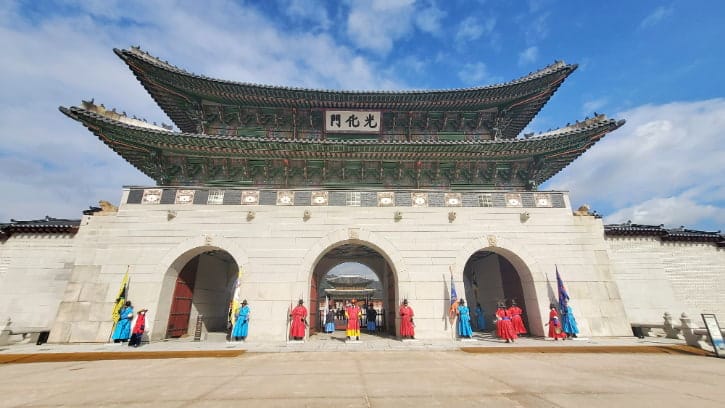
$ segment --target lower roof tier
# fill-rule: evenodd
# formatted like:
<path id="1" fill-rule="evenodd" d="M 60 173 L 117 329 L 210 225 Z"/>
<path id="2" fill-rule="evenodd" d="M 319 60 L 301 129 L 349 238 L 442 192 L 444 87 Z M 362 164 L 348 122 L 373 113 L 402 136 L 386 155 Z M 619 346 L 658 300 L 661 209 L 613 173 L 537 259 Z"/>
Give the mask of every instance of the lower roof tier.
<path id="1" fill-rule="evenodd" d="M 87 109 L 83 107 L 61 108 L 62 113 L 80 122 L 127 161 L 161 185 L 255 186 L 284 188 L 307 187 L 343 188 L 352 186 L 410 188 L 447 188 L 451 189 L 494 188 L 531 190 L 550 178 L 587 150 L 605 135 L 623 125 L 625 121 L 608 119 L 601 115 L 577 124 L 533 137 L 509 140 L 417 140 L 395 141 L 369 140 L 319 140 L 265 137 L 224 136 L 175 132 L 125 119 L 114 113 Z"/>

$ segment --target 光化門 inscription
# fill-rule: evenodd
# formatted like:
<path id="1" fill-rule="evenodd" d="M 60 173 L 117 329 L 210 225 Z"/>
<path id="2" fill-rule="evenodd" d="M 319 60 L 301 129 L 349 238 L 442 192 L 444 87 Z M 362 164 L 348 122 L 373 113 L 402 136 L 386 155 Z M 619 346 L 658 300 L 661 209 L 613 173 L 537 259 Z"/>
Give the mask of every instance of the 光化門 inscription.
<path id="1" fill-rule="evenodd" d="M 326 111 L 325 120 L 325 132 L 368 133 L 379 133 L 381 126 L 381 111 Z"/>

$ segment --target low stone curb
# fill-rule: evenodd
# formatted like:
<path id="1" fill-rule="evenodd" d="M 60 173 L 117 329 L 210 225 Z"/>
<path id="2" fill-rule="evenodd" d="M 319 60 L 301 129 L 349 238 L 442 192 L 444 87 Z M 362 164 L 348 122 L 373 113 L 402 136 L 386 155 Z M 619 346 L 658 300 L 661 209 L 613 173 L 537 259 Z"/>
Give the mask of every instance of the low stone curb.
<path id="1" fill-rule="evenodd" d="M 35 353 L 13 354 L 0 354 L 0 364 L 38 363 L 43 362 L 93 361 L 104 360 L 126 360 L 149 359 L 192 358 L 205 358 L 212 357 L 216 358 L 225 357 L 237 357 L 245 353 L 247 350 L 195 350 L 193 351 L 145 351 L 123 352 L 84 352 L 62 353 Z"/>

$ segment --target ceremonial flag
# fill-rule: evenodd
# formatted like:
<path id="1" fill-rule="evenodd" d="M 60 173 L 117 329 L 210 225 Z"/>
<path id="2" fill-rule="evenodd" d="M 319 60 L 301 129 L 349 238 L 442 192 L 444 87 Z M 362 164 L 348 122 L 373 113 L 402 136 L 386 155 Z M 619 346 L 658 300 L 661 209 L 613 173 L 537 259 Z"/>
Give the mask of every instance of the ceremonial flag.
<path id="1" fill-rule="evenodd" d="M 327 322 L 326 320 L 328 312 L 329 312 L 329 298 L 326 294 L 326 300 L 323 313 L 323 327 Z"/>
<path id="2" fill-rule="evenodd" d="M 236 317 L 238 313 L 241 303 L 241 298 L 240 291 L 242 276 L 243 274 L 243 270 L 240 266 L 238 273 L 237 279 L 235 284 L 235 288 L 233 293 L 231 305 L 230 304 L 229 318 L 231 326 L 233 327 L 236 321 Z"/>
<path id="3" fill-rule="evenodd" d="M 452 272 L 451 275 L 451 304 L 459 302 L 458 301 L 457 294 L 455 286 L 455 281 L 454 283 Z"/>
<path id="4" fill-rule="evenodd" d="M 129 276 L 128 271 L 129 267 L 127 267 L 127 270 L 122 280 L 121 286 L 117 295 L 112 314 L 112 318 L 114 325 L 119 321 L 120 317 L 120 312 L 124 305 L 128 297 L 128 290 Z"/>
<path id="5" fill-rule="evenodd" d="M 451 272 L 451 278 L 450 282 L 451 288 L 451 304 L 449 310 L 449 316 L 452 320 L 457 315 L 459 302 L 455 286 L 455 283 L 453 279 L 452 270 Z"/>
<path id="6" fill-rule="evenodd" d="M 559 306 L 560 310 L 566 310 L 564 303 L 570 299 L 568 294 L 565 288 L 562 280 L 558 271 L 558 266 L 555 265 L 558 291 L 558 296 Z"/>

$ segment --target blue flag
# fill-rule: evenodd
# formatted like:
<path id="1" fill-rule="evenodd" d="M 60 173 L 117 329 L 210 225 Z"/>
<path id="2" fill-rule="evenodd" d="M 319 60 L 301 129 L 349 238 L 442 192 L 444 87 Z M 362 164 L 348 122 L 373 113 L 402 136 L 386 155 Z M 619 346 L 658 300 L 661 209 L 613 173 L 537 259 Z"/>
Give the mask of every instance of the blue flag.
<path id="1" fill-rule="evenodd" d="M 458 301 L 455 285 L 452 274 L 451 275 L 451 304 L 452 304 Z"/>
<path id="2" fill-rule="evenodd" d="M 560 310 L 566 310 L 565 302 L 568 302 L 570 298 L 565 288 L 562 280 L 558 271 L 558 266 L 554 266 L 556 267 L 556 273 L 558 292 L 558 296 L 559 306 Z"/>

